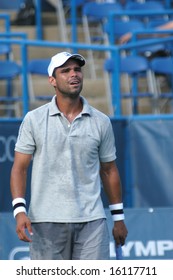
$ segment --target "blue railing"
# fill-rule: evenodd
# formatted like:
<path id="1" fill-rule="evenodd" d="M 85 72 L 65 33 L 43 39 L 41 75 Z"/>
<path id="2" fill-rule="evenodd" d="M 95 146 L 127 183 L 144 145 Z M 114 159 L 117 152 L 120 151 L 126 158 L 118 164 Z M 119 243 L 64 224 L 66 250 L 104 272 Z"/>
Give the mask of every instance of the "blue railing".
<path id="1" fill-rule="evenodd" d="M 41 2 L 43 1 L 39 0 L 35 0 L 35 4 L 36 10 L 35 8 L 36 14 L 36 39 L 40 40 L 43 39 L 43 32 L 42 17 L 42 4 Z"/>

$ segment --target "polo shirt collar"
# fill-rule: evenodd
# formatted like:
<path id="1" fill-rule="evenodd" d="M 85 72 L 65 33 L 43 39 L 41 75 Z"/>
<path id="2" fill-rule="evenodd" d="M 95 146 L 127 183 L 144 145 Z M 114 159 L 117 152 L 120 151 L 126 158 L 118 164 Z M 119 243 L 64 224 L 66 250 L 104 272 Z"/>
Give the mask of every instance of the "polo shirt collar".
<path id="1" fill-rule="evenodd" d="M 56 95 L 54 96 L 53 97 L 50 103 L 49 104 L 49 114 L 50 116 L 57 115 L 61 115 L 61 113 L 56 104 Z M 82 99 L 83 107 L 83 111 L 82 109 L 81 115 L 91 115 L 91 110 L 89 104 L 86 99 L 82 96 L 80 98 Z"/>
<path id="2" fill-rule="evenodd" d="M 56 95 L 54 95 L 50 103 L 49 104 L 49 115 L 51 116 L 59 114 L 60 116 L 61 113 L 56 104 Z"/>

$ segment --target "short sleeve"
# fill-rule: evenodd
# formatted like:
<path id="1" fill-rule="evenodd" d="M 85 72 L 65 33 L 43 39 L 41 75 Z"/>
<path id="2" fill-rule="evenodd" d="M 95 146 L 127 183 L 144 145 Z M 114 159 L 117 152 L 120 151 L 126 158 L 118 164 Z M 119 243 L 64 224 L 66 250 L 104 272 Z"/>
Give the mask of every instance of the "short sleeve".
<path id="1" fill-rule="evenodd" d="M 101 141 L 99 152 L 100 160 L 102 162 L 108 162 L 112 161 L 116 159 L 116 152 L 115 139 L 113 130 L 111 122 L 108 118 L 105 124 L 104 124 Z"/>
<path id="2" fill-rule="evenodd" d="M 19 130 L 17 140 L 15 147 L 15 151 L 16 151 L 27 154 L 33 154 L 35 150 L 35 146 L 34 135 L 31 120 L 29 114 L 27 114 L 23 120 L 19 128 Z"/>

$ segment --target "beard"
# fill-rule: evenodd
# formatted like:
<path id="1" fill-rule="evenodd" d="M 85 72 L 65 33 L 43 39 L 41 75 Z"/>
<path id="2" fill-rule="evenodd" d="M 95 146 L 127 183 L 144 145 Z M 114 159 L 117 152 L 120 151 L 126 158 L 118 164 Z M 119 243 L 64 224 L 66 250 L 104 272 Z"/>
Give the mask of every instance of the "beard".
<path id="1" fill-rule="evenodd" d="M 77 91 L 69 93 L 70 92 L 61 91 L 62 96 L 68 98 L 75 99 L 79 97 L 77 96 L 79 96 L 81 91 Z"/>
<path id="2" fill-rule="evenodd" d="M 68 98 L 75 99 L 79 97 L 81 91 L 82 91 L 83 86 L 81 83 L 80 87 L 79 87 L 76 89 L 70 90 L 72 91 L 68 90 L 65 90 L 59 87 L 57 87 L 58 91 L 60 92 L 62 96 Z"/>

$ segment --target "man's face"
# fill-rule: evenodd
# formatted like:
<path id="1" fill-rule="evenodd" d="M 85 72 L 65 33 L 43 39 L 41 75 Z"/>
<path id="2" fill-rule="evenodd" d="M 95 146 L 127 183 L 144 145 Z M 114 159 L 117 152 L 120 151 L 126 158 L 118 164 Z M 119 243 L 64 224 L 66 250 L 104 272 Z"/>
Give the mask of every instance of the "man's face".
<path id="1" fill-rule="evenodd" d="M 50 83 L 55 87 L 56 91 L 56 94 L 60 94 L 64 96 L 65 97 L 75 98 L 78 97 L 82 89 L 83 85 L 83 74 L 81 68 L 78 63 L 79 62 L 74 59 L 69 59 L 64 65 L 55 69 L 55 77 L 53 82 L 54 84 Z"/>

